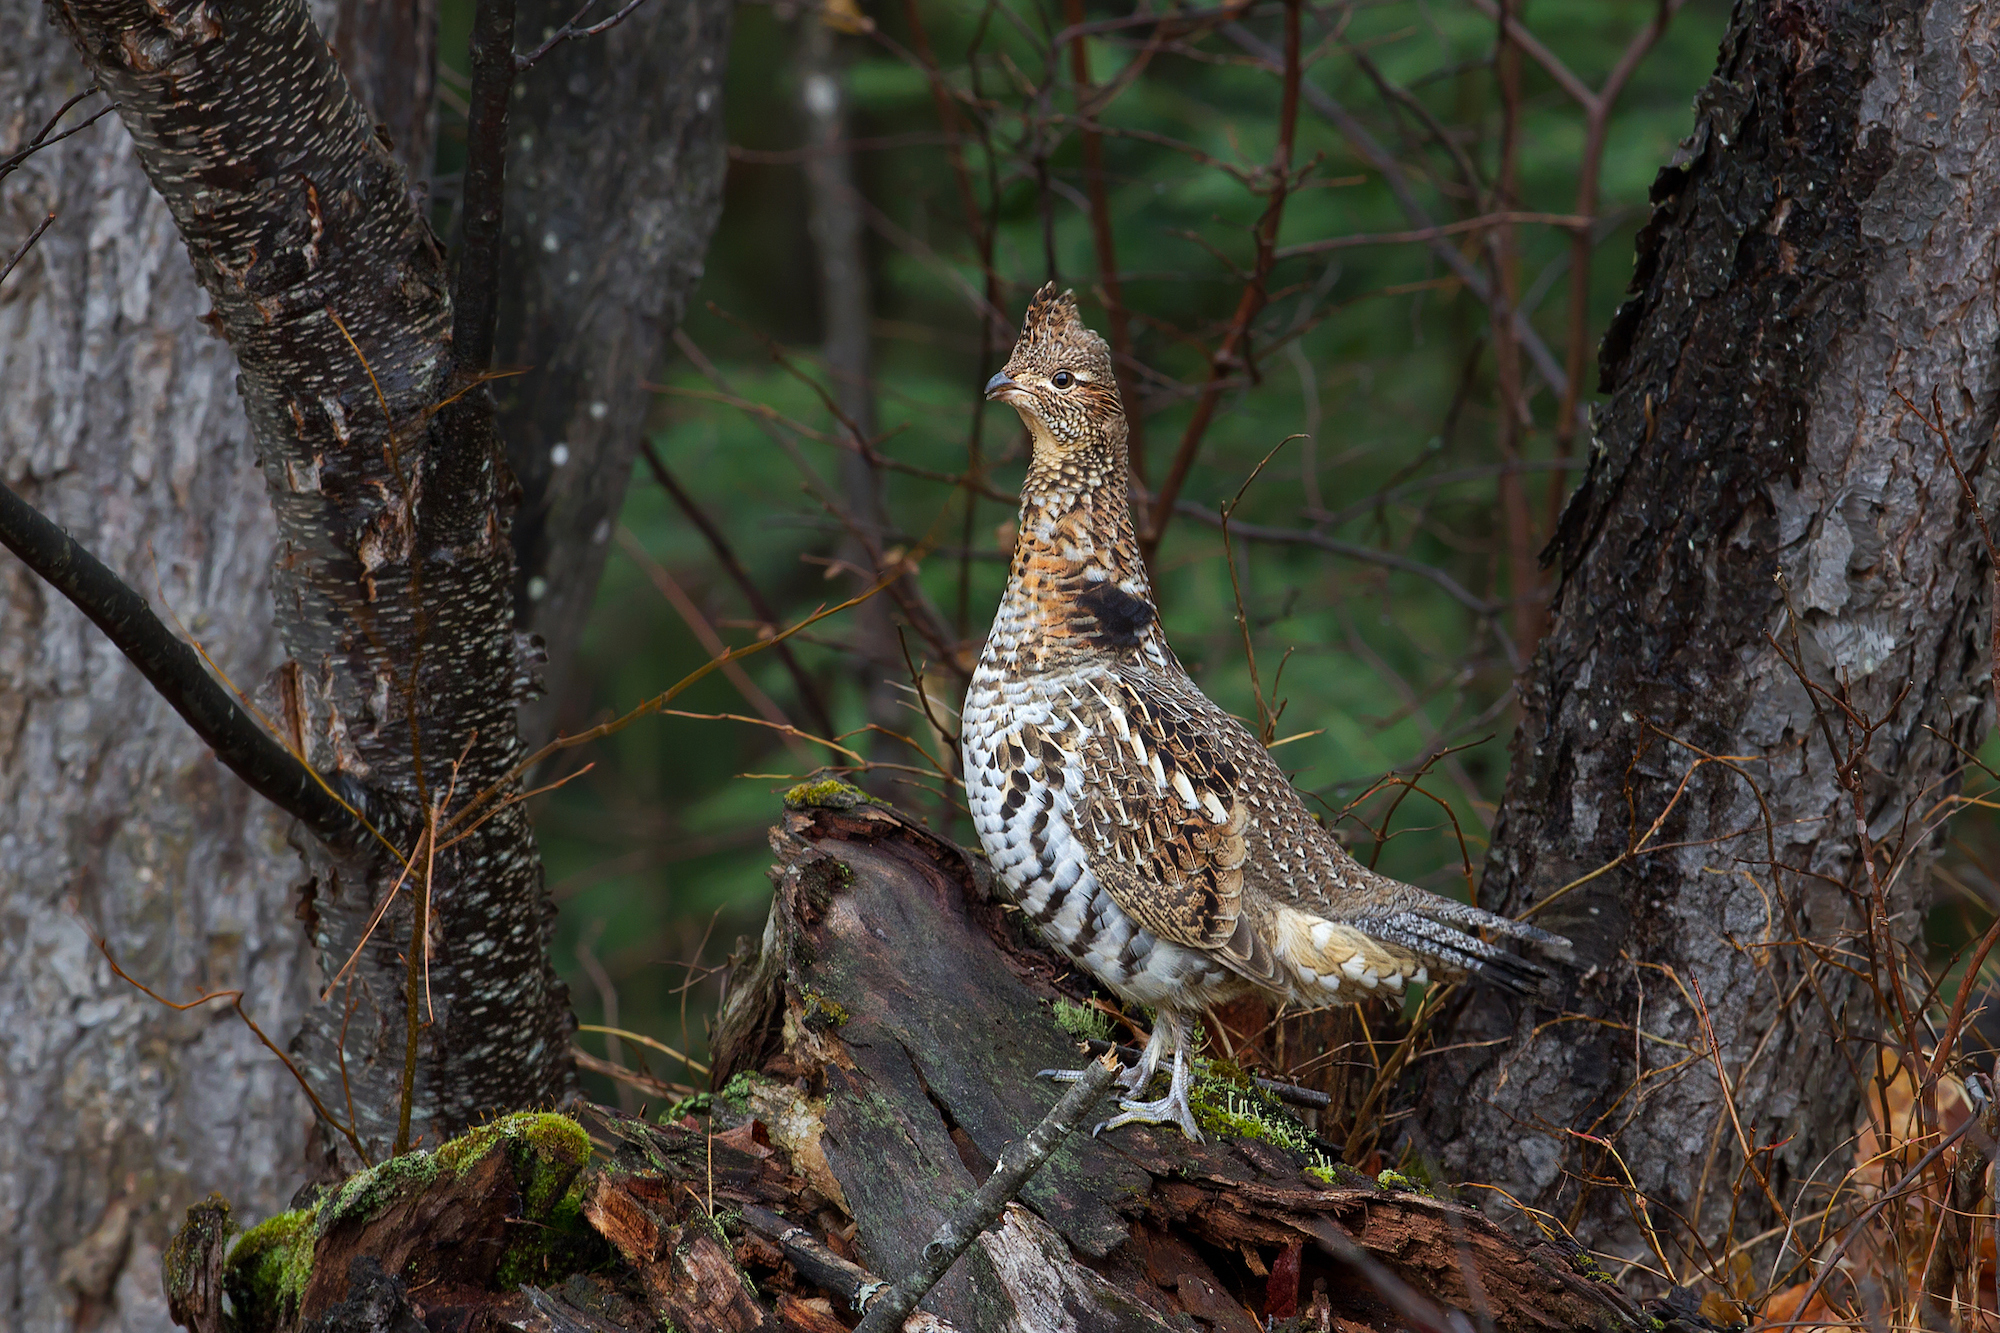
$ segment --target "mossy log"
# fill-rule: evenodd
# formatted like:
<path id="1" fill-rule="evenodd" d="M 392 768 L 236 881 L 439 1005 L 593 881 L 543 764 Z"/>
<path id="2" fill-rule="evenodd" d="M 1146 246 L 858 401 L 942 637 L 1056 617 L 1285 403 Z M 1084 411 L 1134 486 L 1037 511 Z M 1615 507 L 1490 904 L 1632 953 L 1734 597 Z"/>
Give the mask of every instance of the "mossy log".
<path id="1" fill-rule="evenodd" d="M 776 894 L 762 943 L 739 958 L 715 1040 L 716 1093 L 651 1122 L 604 1108 L 504 1118 L 440 1147 L 380 1164 L 230 1242 L 227 1205 L 214 1198 L 194 1211 L 170 1253 L 167 1291 L 177 1318 L 194 1333 L 501 1333 L 623 1333 L 670 1328 L 681 1333 L 841 1333 L 856 1323 L 855 1300 L 911 1270 L 942 1220 L 1051 1109 L 1061 1090 L 1036 1072 L 1084 1058 L 1057 1012 L 1062 971 L 984 890 L 976 860 L 850 787 L 797 790 L 774 837 Z M 1525 1247 L 1481 1214 L 1384 1176 L 1385 1185 L 1346 1167 L 1300 1123 L 1251 1087 L 1206 1081 L 1196 1101 L 1209 1141 L 1139 1125 L 1068 1141 L 931 1293 L 905 1327 L 915 1333 L 1327 1330 L 1658 1330 L 1674 1312 L 1636 1307 L 1560 1238 Z"/>

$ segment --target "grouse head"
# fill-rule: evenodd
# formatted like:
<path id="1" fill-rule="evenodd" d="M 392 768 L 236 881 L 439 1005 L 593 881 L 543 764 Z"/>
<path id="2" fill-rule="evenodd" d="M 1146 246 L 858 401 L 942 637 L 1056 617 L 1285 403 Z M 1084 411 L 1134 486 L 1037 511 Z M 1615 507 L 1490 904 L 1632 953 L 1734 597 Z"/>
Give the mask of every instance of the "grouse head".
<path id="1" fill-rule="evenodd" d="M 1089 461 L 1108 465 L 1124 444 L 1125 418 L 1106 342 L 1080 322 L 1074 294 L 1049 282 L 1039 290 L 1029 305 L 1020 339 L 1002 371 L 986 384 L 985 397 L 1014 406 L 1033 438 L 1036 470 L 1068 472 Z"/>

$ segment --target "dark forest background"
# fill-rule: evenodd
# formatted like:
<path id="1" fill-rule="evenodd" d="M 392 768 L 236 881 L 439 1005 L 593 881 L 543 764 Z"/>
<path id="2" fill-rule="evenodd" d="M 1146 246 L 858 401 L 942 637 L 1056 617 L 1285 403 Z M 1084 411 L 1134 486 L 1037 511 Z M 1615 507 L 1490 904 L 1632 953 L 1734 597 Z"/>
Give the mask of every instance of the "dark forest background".
<path id="1" fill-rule="evenodd" d="M 700 1053 L 719 965 L 763 920 L 772 793 L 843 756 L 768 725 L 826 736 L 883 765 L 869 786 L 969 842 L 935 760 L 948 760 L 914 690 L 921 676 L 945 729 L 1001 585 L 1025 438 L 1012 412 L 983 403 L 977 389 L 1004 357 L 1026 296 L 1049 276 L 1075 287 L 1092 326 L 1112 335 L 1093 212 L 1092 134 L 1129 331 L 1122 376 L 1140 395 L 1146 481 L 1168 474 L 1256 268 L 1283 114 L 1283 82 L 1214 17 L 1179 34 L 1100 21 L 1048 66 L 1049 40 L 1077 17 L 1052 4 L 922 4 L 876 7 L 838 31 L 787 5 L 739 6 L 728 73 L 729 165 L 723 214 L 648 426 L 655 459 L 723 536 L 767 605 L 762 616 L 644 456 L 638 462 L 577 662 L 554 707 L 564 731 L 608 718 L 754 635 L 767 614 L 789 623 L 854 590 L 852 528 L 879 494 L 882 547 L 910 551 L 935 629 L 930 638 L 859 613 L 819 624 L 789 643 L 805 681 L 770 652 L 708 677 L 675 703 L 689 714 L 634 726 L 569 763 L 595 767 L 534 807 L 561 921 L 556 957 L 584 1022 L 636 1029 Z M 1690 99 L 1711 69 L 1728 6 L 1623 0 L 1538 0 L 1521 15 L 1532 42 L 1515 70 L 1496 67 L 1492 4 L 1394 1 L 1307 11 L 1293 168 L 1244 365 L 1229 366 L 1157 557 L 1163 617 L 1177 650 L 1212 697 L 1283 744 L 1286 766 L 1365 859 L 1408 881 L 1463 895 L 1474 881 L 1505 772 L 1514 679 L 1537 637 L 1551 575 L 1537 561 L 1588 447 L 1587 427 L 1562 427 L 1594 399 L 1596 345 L 1624 291 L 1649 185 L 1691 123 Z M 1946 954 L 1989 920 L 1991 889 L 1968 848 L 1947 860 L 1932 942 Z M 462 137 L 451 52 L 462 51 L 470 5 L 445 5 L 438 211 L 443 222 Z M 865 307 L 829 308 L 827 225 L 856 234 Z M 844 138 L 827 153 L 805 99 L 816 75 L 843 93 Z M 863 380 L 842 376 L 841 323 L 867 329 Z M 1492 328 L 1508 291 L 1532 335 L 1496 349 Z M 851 172 L 852 195 L 815 194 L 807 169 L 818 159 Z M 1215 516 L 1241 492 L 1233 572 Z M 1351 117 L 1396 169 L 1364 155 L 1337 116 Z M 1542 370 L 1582 368 L 1573 401 Z M 873 466 L 848 443 L 871 415 Z M 945 121 L 925 53 L 950 90 Z M 1075 47 L 1089 70 L 1080 117 Z"/>

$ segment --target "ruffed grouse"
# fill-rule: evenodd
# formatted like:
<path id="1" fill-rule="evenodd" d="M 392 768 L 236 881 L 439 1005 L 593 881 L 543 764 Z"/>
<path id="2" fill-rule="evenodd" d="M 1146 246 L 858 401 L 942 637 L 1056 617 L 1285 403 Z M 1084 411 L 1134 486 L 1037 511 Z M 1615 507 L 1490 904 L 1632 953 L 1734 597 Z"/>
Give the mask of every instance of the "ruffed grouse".
<path id="1" fill-rule="evenodd" d="M 1469 933 L 1476 928 L 1563 953 L 1562 938 L 1384 877 L 1359 865 L 1312 817 L 1266 748 L 1196 688 L 1166 643 L 1136 540 L 1127 491 L 1126 423 L 1105 342 L 1080 323 L 1073 295 L 1048 284 L 1033 298 L 1017 348 L 984 392 L 1016 408 L 1033 439 L 1010 578 L 962 710 L 964 765 L 970 811 L 997 878 L 1049 941 L 1123 997 L 1155 1010 L 1154 1030 L 1141 1062 L 1124 1074 L 1122 1112 L 1099 1129 L 1131 1122 L 1172 1123 L 1200 1138 L 1189 1104 L 1191 1021 L 1204 1009 L 1255 988 L 1307 1008 L 1359 998 L 1366 991 L 1471 974 L 1528 992 L 1546 975 L 1541 968 Z M 1169 1056 L 1173 1081 L 1164 1099 L 1135 1100 Z"/>

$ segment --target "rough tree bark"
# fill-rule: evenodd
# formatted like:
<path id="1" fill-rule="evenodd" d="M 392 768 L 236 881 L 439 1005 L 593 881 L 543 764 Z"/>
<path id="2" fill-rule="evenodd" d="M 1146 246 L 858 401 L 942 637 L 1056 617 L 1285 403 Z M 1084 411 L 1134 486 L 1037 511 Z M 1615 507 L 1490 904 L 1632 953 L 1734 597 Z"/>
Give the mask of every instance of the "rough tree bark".
<path id="1" fill-rule="evenodd" d="M 5 794 L 0 880 L 8 927 L 0 937 L 0 1005 L 10 1036 L 0 1110 L 0 1322 L 10 1327 L 164 1326 L 155 1278 L 160 1244 L 188 1200 L 220 1187 L 251 1217 L 272 1212 L 297 1182 L 305 1098 L 226 1009 L 176 1016 L 130 989 L 90 956 L 82 921 L 103 929 L 131 970 L 170 996 L 246 984 L 257 1016 L 280 1042 L 298 1026 L 311 965 L 286 901 L 300 873 L 280 816 L 253 801 L 68 605 L 5 560 L 0 673 L 0 788 Z M 114 118 L 36 159 L 8 185 L 8 245 L 55 206 L 62 218 L 0 296 L 0 477 L 52 511 L 141 589 L 158 587 L 236 680 L 253 689 L 283 656 L 271 631 L 266 576 L 278 533 L 248 473 L 257 460 L 228 349 L 196 318 L 201 306 L 171 214 L 147 184 L 127 135 Z M 599 377 L 617 406 L 608 442 L 625 455 L 600 469 L 585 445 L 582 470 L 623 478 L 644 398 L 641 378 L 694 279 L 717 205 L 721 159 L 719 83 L 727 9 L 711 3 L 628 24 L 607 68 L 601 39 L 565 45 L 530 77 L 526 109 L 562 130 L 522 149 L 531 182 L 563 183 L 573 224 L 596 223 L 588 295 L 536 329 L 546 346 L 570 323 L 570 359 L 600 365 L 618 348 L 628 373 Z M 435 5 L 320 0 L 313 11 L 372 122 L 402 163 L 420 209 L 432 142 Z M 40 6 L 13 0 L 0 9 L 0 153 L 12 149 L 88 79 Z M 550 599 L 579 616 L 601 571 L 601 558 L 550 560 Z M 554 75 L 574 104 L 581 92 L 574 55 L 590 66 L 588 118 L 565 117 L 535 95 Z M 653 147 L 643 163 L 605 148 L 609 123 Z M 536 394 L 543 409 L 589 387 L 565 381 Z M 570 518 L 563 540 L 584 548 L 586 519 Z M 555 286 L 545 262 L 523 285 Z M 578 419 L 604 416 L 578 402 Z"/>
<path id="2" fill-rule="evenodd" d="M 149 177 L 173 214 L 242 372 L 239 382 L 278 520 L 280 552 L 271 569 L 279 632 L 290 659 L 279 692 L 284 723 L 321 772 L 343 772 L 368 787 L 377 825 L 410 854 L 428 809 L 497 787 L 504 796 L 521 753 L 512 710 L 528 679 L 511 627 L 512 550 L 506 539 L 503 466 L 487 413 L 436 409 L 455 389 L 444 257 L 412 202 L 408 177 L 377 135 L 300 3 L 271 0 L 218 13 L 200 4 L 154 6 L 106 0 L 57 8 L 90 71 L 116 102 Z M 557 1100 L 572 1089 L 566 996 L 545 958 L 549 915 L 532 833 L 520 808 L 509 805 L 436 857 L 427 895 L 434 920 L 412 1132 L 434 1137 L 493 1110 Z M 411 916 L 398 906 L 327 1002 L 309 1007 L 296 1049 L 300 1067 L 328 1106 L 352 1105 L 361 1143 L 377 1155 L 396 1137 L 405 1045 L 404 975 Z M 323 976 L 334 978 L 361 944 L 372 910 L 398 877 L 398 859 L 376 844 L 348 856 L 306 849 L 314 880 L 302 906 Z"/>
<path id="3" fill-rule="evenodd" d="M 29 1331 L 164 1328 L 158 1256 L 186 1204 L 218 1187 L 260 1213 L 280 1207 L 296 1185 L 309 1109 L 288 1076 L 225 1006 L 176 1015 L 117 980 L 86 933 L 99 930 L 132 974 L 176 999 L 210 988 L 245 987 L 253 1015 L 282 1041 L 306 1003 L 306 949 L 286 899 L 301 875 L 281 818 L 228 773 L 84 618 L 10 557 L 0 556 L 0 1327 Z M 235 390 L 230 350 L 197 320 L 203 306 L 170 213 L 146 181 L 128 136 L 113 116 L 31 160 L 5 183 L 0 248 L 8 252 L 52 209 L 58 218 L 0 292 L 0 480 L 78 534 L 135 588 L 162 597 L 235 680 L 252 687 L 281 659 L 265 589 L 276 528 L 254 473 L 256 451 Z M 0 20 L 0 157 L 29 140 L 63 101 L 90 86 L 70 45 L 35 0 L 3 0 Z M 93 98 L 68 123 L 104 104 Z"/>
<path id="4" fill-rule="evenodd" d="M 312 15 L 362 104 L 388 142 L 418 195 L 427 195 L 435 140 L 438 0 L 308 0 Z"/>
<path id="5" fill-rule="evenodd" d="M 1551 547 L 1563 570 L 1552 622 L 1524 690 L 1524 716 L 1481 894 L 1485 906 L 1514 913 L 1621 857 L 1674 802 L 1651 841 L 1665 849 L 1627 860 L 1559 898 L 1537 920 L 1574 938 L 1586 966 L 1568 1004 L 1585 1022 L 1470 1008 L 1455 1032 L 1460 1052 L 1438 1070 L 1425 1101 L 1424 1137 L 1454 1174 L 1497 1182 L 1575 1226 L 1585 1243 L 1639 1256 L 1648 1248 L 1618 1190 L 1579 1188 L 1578 1177 L 1617 1178 L 1619 1163 L 1567 1130 L 1611 1140 L 1672 1253 L 1693 1226 L 1720 1246 L 1741 1158 L 1698 1009 L 1704 1002 L 1744 1131 L 1767 1155 L 1772 1188 L 1784 1200 L 1849 1139 L 1880 1020 L 1860 983 L 1789 940 L 1886 958 L 1894 940 L 1866 931 L 1868 881 L 1838 760 L 1852 735 L 1779 656 L 1797 641 L 1807 675 L 1882 724 L 1868 752 L 1860 805 L 1881 866 L 1898 845 L 1911 859 L 1890 884 L 1884 913 L 1898 939 L 1915 933 L 1930 851 L 1912 832 L 1989 723 L 1985 561 L 1970 507 L 1935 435 L 1898 394 L 1928 413 L 1936 393 L 1953 449 L 1984 490 L 1996 417 L 1996 239 L 2000 237 L 2000 59 L 1993 4 L 1915 1 L 1837 6 L 1739 3 L 1680 158 L 1658 177 L 1630 298 L 1606 338 L 1595 456 Z M 1766 1227 L 1771 1212 L 1757 1184 L 1742 1180 L 1739 1234 Z M 1735 760 L 1702 766 L 1673 797 L 1702 752 Z"/>
<path id="6" fill-rule="evenodd" d="M 725 167 L 722 90 L 732 8 L 726 0 L 698 0 L 684 4 L 648 4 L 601 37 L 563 43 L 522 76 L 513 107 L 507 219 L 510 271 L 503 289 L 499 346 L 503 366 L 528 372 L 494 386 L 509 458 L 524 495 L 515 522 L 517 623 L 548 644 L 547 695 L 523 711 L 522 732 L 534 743 L 554 733 L 566 704 L 576 710 L 569 670 L 606 556 L 652 399 L 648 384 L 695 285 L 720 207 Z M 531 47 L 575 13 L 574 0 L 529 0 L 520 7 L 521 46 Z"/>

